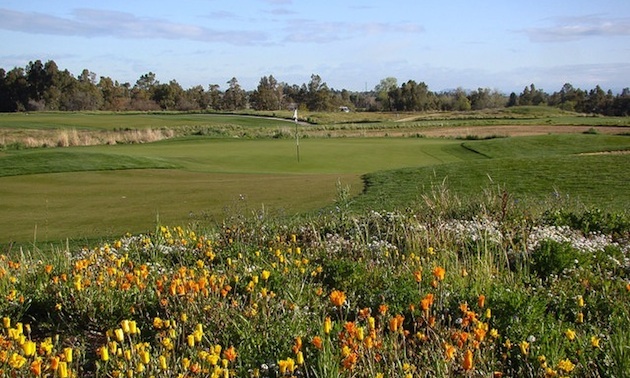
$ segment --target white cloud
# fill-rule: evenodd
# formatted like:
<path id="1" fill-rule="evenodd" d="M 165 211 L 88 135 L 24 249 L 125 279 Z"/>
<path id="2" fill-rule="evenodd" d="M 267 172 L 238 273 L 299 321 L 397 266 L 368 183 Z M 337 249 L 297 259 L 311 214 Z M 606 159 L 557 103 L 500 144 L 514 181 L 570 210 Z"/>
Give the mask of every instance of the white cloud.
<path id="1" fill-rule="evenodd" d="M 604 18 L 600 16 L 590 15 L 591 16 L 557 18 L 554 25 L 546 27 L 534 28 L 530 28 L 522 30 L 533 42 L 560 42 L 576 40 L 591 37 L 607 37 L 630 36 L 630 18 Z"/>
<path id="2" fill-rule="evenodd" d="M 97 37 L 114 37 L 124 39 L 167 39 L 176 40 L 180 39 L 207 42 L 220 42 L 237 45 L 245 45 L 263 42 L 268 38 L 264 32 L 241 31 L 237 30 L 231 31 L 217 30 L 195 25 L 171 22 L 166 20 L 153 18 L 139 18 L 132 14 L 123 12 L 89 9 L 78 9 L 74 11 L 72 18 L 63 18 L 35 12 L 26 13 L 5 9 L 0 9 L 0 28 L 2 29 L 33 34 L 46 34 L 70 36 Z"/>
<path id="3" fill-rule="evenodd" d="M 321 22 L 310 20 L 297 19 L 289 22 L 285 30 L 287 34 L 285 38 L 285 42 L 298 42 L 302 43 L 306 42 L 321 43 L 350 39 L 356 37 L 364 36 L 368 34 L 372 35 L 390 33 L 418 34 L 425 31 L 424 27 L 418 24 L 408 23 L 399 24 L 395 23 L 370 22 L 364 23 L 340 22 Z"/>

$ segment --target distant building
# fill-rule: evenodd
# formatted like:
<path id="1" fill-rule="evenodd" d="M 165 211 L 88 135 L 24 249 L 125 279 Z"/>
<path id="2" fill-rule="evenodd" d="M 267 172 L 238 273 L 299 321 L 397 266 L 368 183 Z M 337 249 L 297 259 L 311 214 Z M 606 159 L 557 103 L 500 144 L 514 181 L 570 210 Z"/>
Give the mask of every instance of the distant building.
<path id="1" fill-rule="evenodd" d="M 340 111 L 348 113 L 346 112 L 350 112 L 350 109 L 346 106 L 340 106 L 339 109 Z"/>

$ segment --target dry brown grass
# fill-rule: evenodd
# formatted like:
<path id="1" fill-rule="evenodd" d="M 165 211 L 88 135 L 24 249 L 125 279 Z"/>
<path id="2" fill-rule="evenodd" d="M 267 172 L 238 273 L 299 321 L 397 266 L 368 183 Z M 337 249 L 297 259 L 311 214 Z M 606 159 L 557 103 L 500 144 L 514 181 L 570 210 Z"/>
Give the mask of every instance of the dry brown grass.
<path id="1" fill-rule="evenodd" d="M 125 144 L 142 143 L 148 143 L 170 138 L 174 137 L 175 133 L 173 130 L 163 129 L 122 130 L 120 131 L 92 131 L 72 129 L 59 129 L 57 130 L 29 130 L 27 134 L 21 130 L 2 130 L 0 137 L 0 147 L 16 146 L 22 148 L 61 147 L 81 146 Z"/>

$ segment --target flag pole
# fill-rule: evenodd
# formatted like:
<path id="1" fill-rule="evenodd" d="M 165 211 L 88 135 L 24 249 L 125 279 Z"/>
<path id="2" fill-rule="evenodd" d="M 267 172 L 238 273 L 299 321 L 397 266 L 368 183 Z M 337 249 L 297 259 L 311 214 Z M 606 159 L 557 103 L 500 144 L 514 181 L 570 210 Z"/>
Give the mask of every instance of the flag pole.
<path id="1" fill-rule="evenodd" d="M 299 140 L 298 125 L 298 112 L 297 107 L 294 111 L 294 115 L 293 117 L 295 121 L 295 128 L 296 146 L 297 158 L 298 164 L 300 161 Z"/>

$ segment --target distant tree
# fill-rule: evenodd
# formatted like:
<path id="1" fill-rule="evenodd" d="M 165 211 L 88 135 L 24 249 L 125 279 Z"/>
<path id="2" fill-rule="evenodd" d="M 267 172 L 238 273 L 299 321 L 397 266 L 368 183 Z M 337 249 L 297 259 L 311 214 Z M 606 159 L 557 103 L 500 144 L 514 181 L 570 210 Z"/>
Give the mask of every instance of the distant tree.
<path id="1" fill-rule="evenodd" d="M 73 82 L 75 80 L 68 71 L 60 71 L 57 65 L 54 61 L 50 60 L 45 63 L 44 68 L 49 85 L 47 87 L 44 93 L 43 98 L 45 102 L 47 110 L 59 110 L 61 105 L 62 89 L 61 87 L 63 75 L 67 76 L 69 82 Z"/>
<path id="2" fill-rule="evenodd" d="M 509 98 L 508 102 L 506 106 L 509 107 L 517 106 L 518 104 L 518 96 L 513 92 L 511 92 Z"/>
<path id="3" fill-rule="evenodd" d="M 331 92 L 326 83 L 321 79 L 320 75 L 312 74 L 309 82 L 306 88 L 306 104 L 309 110 L 314 111 L 323 111 L 332 110 L 333 106 L 331 102 Z"/>
<path id="4" fill-rule="evenodd" d="M 208 87 L 208 99 L 209 103 L 208 105 L 211 109 L 216 110 L 221 110 L 223 101 L 222 97 L 223 95 L 218 84 L 210 84 Z"/>
<path id="5" fill-rule="evenodd" d="M 144 111 L 161 109 L 155 101 L 152 100 L 154 90 L 159 83 L 156 79 L 156 75 L 152 72 L 148 72 L 148 73 L 141 75 L 131 90 L 131 101 L 130 106 L 132 109 Z"/>
<path id="6" fill-rule="evenodd" d="M 299 86 L 296 84 L 290 85 L 286 83 L 282 83 L 281 85 L 284 98 L 284 103 L 288 106 L 294 106 L 297 104 L 304 104 L 306 101 L 307 95 L 307 90 L 306 85 Z"/>
<path id="7" fill-rule="evenodd" d="M 129 84 L 127 83 L 121 85 L 116 81 L 115 83 L 110 77 L 101 77 L 97 85 L 103 96 L 103 102 L 102 109 L 104 110 L 119 111 L 128 109 L 131 102 Z"/>
<path id="8" fill-rule="evenodd" d="M 398 88 L 397 78 L 393 77 L 386 77 L 380 81 L 378 85 L 375 86 L 374 91 L 376 95 L 376 101 L 378 105 L 379 110 L 392 110 L 391 100 L 389 96 L 390 91 L 393 91 Z"/>
<path id="9" fill-rule="evenodd" d="M 103 97 L 102 93 L 96 85 L 96 74 L 86 69 L 84 69 L 77 79 L 72 81 L 68 80 L 62 91 L 61 105 L 64 110 L 76 111 L 87 110 L 96 110 L 100 109 L 103 103 Z"/>
<path id="10" fill-rule="evenodd" d="M 223 100 L 223 109 L 228 110 L 235 110 L 242 109 L 246 108 L 247 104 L 247 99 L 246 92 L 243 90 L 235 77 L 234 77 L 227 82 L 229 86 L 224 95 Z"/>
<path id="11" fill-rule="evenodd" d="M 588 94 L 584 102 L 583 110 L 588 113 L 607 114 L 612 107 L 614 99 L 611 92 L 606 93 L 598 84 L 595 88 L 588 92 Z"/>
<path id="12" fill-rule="evenodd" d="M 465 91 L 461 88 L 457 88 L 454 93 L 454 98 L 453 109 L 451 110 L 460 111 L 467 111 L 471 110 L 471 104 Z"/>
<path id="13" fill-rule="evenodd" d="M 202 85 L 198 85 L 193 87 L 186 90 L 185 95 L 186 101 L 190 103 L 195 109 L 199 109 L 204 110 L 210 107 L 210 98 L 208 93 L 204 89 Z"/>
<path id="14" fill-rule="evenodd" d="M 28 95 L 30 108 L 33 109 L 43 110 L 45 107 L 44 95 L 46 90 L 51 84 L 43 63 L 39 59 L 34 62 L 29 62 L 26 68 L 26 79 L 28 83 L 29 91 Z"/>
<path id="15" fill-rule="evenodd" d="M 175 80 L 171 80 L 168 84 L 159 84 L 154 87 L 151 99 L 160 106 L 161 109 L 166 110 L 172 110 L 176 109 L 179 102 L 183 94 L 183 90 L 179 84 Z"/>
<path id="16" fill-rule="evenodd" d="M 470 93 L 470 95 L 468 96 L 472 110 L 479 110 L 483 109 L 490 108 L 491 99 L 490 94 L 490 90 L 487 88 L 478 88 L 478 90 Z"/>
<path id="17" fill-rule="evenodd" d="M 282 87 L 278 85 L 277 81 L 271 74 L 267 77 L 263 76 L 260 80 L 258 87 L 252 94 L 250 101 L 254 109 L 259 110 L 279 110 L 282 106 Z"/>
<path id="18" fill-rule="evenodd" d="M 6 92 L 4 96 L 6 103 L 2 104 L 2 106 L 5 110 L 10 112 L 27 110 L 29 98 L 29 86 L 25 74 L 25 70 L 22 68 L 16 67 L 6 73 L 4 80 L 4 85 Z"/>
<path id="19" fill-rule="evenodd" d="M 625 87 L 621 93 L 614 98 L 612 106 L 612 114 L 616 116 L 630 116 L 630 88 Z"/>

